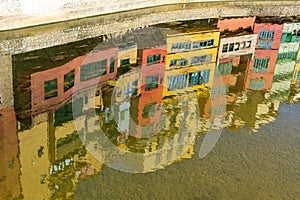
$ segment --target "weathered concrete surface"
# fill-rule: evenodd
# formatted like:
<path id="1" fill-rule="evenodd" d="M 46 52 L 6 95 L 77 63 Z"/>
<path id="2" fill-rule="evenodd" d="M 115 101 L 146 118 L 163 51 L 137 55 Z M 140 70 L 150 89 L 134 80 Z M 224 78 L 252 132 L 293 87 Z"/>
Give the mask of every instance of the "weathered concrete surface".
<path id="1" fill-rule="evenodd" d="M 221 4 L 227 0 L 163 0 L 165 1 L 157 0 L 103 0 L 99 1 L 95 0 L 51 0 L 46 1 L 34 0 L 0 0 L 0 30 L 8 30 L 44 24 L 52 23 L 81 18 L 107 14 L 139 9 L 167 5 L 176 4 L 210 2 L 218 2 Z M 299 5 L 300 1 L 280 1 L 248 0 L 247 3 L 262 4 L 266 4 L 266 2 L 272 2 L 272 4 L 277 4 Z M 230 0 L 237 3 L 244 1 L 238 0 Z M 289 2 L 291 3 L 284 3 Z"/>

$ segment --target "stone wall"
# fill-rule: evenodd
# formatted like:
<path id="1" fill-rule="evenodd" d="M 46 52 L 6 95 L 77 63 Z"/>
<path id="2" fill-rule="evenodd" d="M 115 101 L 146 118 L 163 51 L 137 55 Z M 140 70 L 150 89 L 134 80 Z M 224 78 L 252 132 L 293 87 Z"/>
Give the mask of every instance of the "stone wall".
<path id="1" fill-rule="evenodd" d="M 177 4 L 207 2 L 224 2 L 227 0 L 166 0 L 162 1 L 158 0 L 103 0 L 99 1 L 95 0 L 50 0 L 46 1 L 34 0 L 14 0 L 10 1 L 6 0 L 0 0 L 0 30 L 8 30 L 57 22 L 94 16 L 139 9 L 150 7 L 155 7 L 165 5 Z M 254 3 L 263 4 L 267 1 L 261 0 L 260 1 L 248 0 L 247 3 Z M 284 1 L 275 0 L 266 2 L 272 2 L 273 4 L 285 2 L 287 1 Z M 290 5 L 296 5 L 300 3 L 297 1 L 291 1 Z M 232 2 L 243 3 L 243 1 L 237 0 L 227 1 L 228 2 Z"/>

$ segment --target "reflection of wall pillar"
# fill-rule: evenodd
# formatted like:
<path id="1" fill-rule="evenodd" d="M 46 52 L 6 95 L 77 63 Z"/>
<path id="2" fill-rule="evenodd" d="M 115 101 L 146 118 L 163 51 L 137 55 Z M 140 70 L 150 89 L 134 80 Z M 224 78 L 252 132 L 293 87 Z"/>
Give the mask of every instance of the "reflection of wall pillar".
<path id="1" fill-rule="evenodd" d="M 20 172 L 20 163 L 18 157 L 19 147 L 18 149 L 17 126 L 15 115 L 14 108 L 10 108 L 3 110 L 0 109 L 0 147 L 1 145 L 0 152 L 0 158 L 1 162 L 0 167 L 0 199 L 7 199 L 7 196 L 11 195 L 11 199 L 18 197 L 21 193 Z"/>
<path id="2" fill-rule="evenodd" d="M 54 164 L 56 152 L 55 151 L 55 135 L 54 118 L 54 112 L 52 111 L 51 110 L 48 114 L 48 149 L 49 149 L 48 153 L 49 153 L 48 157 L 50 158 L 50 162 Z"/>
<path id="3" fill-rule="evenodd" d="M 13 90 L 12 71 L 12 62 L 11 55 L 0 55 L 0 100 L 0 109 L 3 109 L 8 108 L 13 106 Z"/>

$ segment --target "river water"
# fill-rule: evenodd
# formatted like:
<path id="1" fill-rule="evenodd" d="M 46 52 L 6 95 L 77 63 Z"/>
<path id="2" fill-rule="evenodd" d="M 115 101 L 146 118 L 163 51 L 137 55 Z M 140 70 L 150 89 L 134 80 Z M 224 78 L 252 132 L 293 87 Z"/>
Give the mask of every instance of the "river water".
<path id="1" fill-rule="evenodd" d="M 246 16 L 238 17 L 170 22 L 128 31 L 118 36 L 105 35 L 76 42 L 18 54 L 12 55 L 13 98 L 14 106 L 0 109 L 0 141 L 1 168 L 0 176 L 0 199 L 280 199 L 298 199 L 300 195 L 299 185 L 300 171 L 299 150 L 300 88 L 300 19 L 293 17 L 282 18 Z"/>

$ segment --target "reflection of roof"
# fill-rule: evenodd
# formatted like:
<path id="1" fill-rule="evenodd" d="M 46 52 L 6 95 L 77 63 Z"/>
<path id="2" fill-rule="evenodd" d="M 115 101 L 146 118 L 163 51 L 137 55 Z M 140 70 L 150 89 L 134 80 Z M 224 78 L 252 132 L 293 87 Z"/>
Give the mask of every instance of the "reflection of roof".
<path id="1" fill-rule="evenodd" d="M 176 32 L 185 33 L 195 32 L 212 30 L 217 29 L 217 25 L 218 19 L 215 19 L 211 18 L 213 19 L 194 20 L 184 21 L 172 22 L 160 24 L 159 23 L 158 27 L 167 28 L 176 31 Z"/>
<path id="2" fill-rule="evenodd" d="M 238 31 L 223 32 L 221 34 L 221 38 L 224 38 L 235 37 L 235 38 L 240 36 L 251 35 L 253 34 L 253 30 L 251 29 L 245 29 L 241 31 L 236 30 Z"/>
<path id="3" fill-rule="evenodd" d="M 292 23 L 298 23 L 300 20 L 300 16 L 296 16 L 280 17 L 272 16 L 270 17 L 257 17 L 255 23 L 262 23 L 275 24 Z"/>

